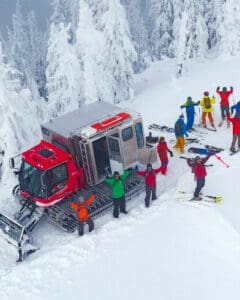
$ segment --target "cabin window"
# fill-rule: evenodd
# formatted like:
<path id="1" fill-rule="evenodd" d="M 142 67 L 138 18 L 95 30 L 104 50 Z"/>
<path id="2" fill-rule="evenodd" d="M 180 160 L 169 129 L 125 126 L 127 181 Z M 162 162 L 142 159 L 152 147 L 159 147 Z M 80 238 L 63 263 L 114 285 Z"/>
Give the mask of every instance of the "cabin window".
<path id="1" fill-rule="evenodd" d="M 120 150 L 118 140 L 114 140 L 116 139 L 109 138 L 108 140 L 109 146 L 111 152 L 120 153 Z"/>
<path id="2" fill-rule="evenodd" d="M 122 130 L 122 138 L 124 142 L 129 140 L 133 138 L 133 132 L 132 127 L 129 127 Z"/>
<path id="3" fill-rule="evenodd" d="M 144 146 L 144 139 L 143 132 L 142 123 L 140 122 L 138 123 L 136 123 L 135 127 L 137 139 L 137 145 L 139 149 L 143 148 Z"/>
<path id="4" fill-rule="evenodd" d="M 52 169 L 47 170 L 45 176 L 44 181 L 47 187 L 49 196 L 53 194 L 61 189 L 66 185 L 68 177 L 67 169 L 66 164 L 62 164 Z"/>

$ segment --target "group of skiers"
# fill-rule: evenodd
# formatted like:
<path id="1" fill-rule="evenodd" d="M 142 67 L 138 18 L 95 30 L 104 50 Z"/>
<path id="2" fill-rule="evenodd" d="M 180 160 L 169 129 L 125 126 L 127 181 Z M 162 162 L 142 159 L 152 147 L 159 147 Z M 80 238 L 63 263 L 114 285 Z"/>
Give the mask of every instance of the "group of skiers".
<path id="1" fill-rule="evenodd" d="M 213 105 L 216 103 L 215 96 L 209 97 L 209 92 L 205 91 L 200 101 L 194 102 L 191 97 L 188 97 L 186 102 L 180 107 L 186 109 L 187 123 L 184 123 L 184 116 L 182 113 L 177 120 L 174 127 L 176 139 L 176 143 L 173 148 L 180 153 L 184 153 L 185 141 L 185 136 L 188 136 L 188 132 L 194 131 L 193 127 L 195 114 L 195 106 L 202 105 L 202 115 L 201 119 L 203 128 L 207 126 L 207 117 L 213 129 L 215 129 L 214 119 L 212 114 L 213 110 Z M 134 169 L 139 176 L 143 176 L 145 180 L 146 193 L 145 198 L 145 206 L 149 208 L 151 199 L 153 201 L 157 199 L 156 186 L 156 175 L 160 173 L 163 175 L 167 175 L 168 157 L 168 152 L 172 158 L 174 153 L 169 148 L 163 136 L 160 136 L 157 146 L 157 150 L 161 164 L 160 168 L 154 169 L 150 163 L 149 163 L 144 171 L 139 171 L 139 167 L 136 165 Z M 233 125 L 233 138 L 230 150 L 235 152 L 235 145 L 238 140 L 238 146 L 240 149 L 240 101 L 229 108 L 229 97 L 233 92 L 233 86 L 228 90 L 224 86 L 220 92 L 220 87 L 217 87 L 216 92 L 220 96 L 221 120 L 218 126 L 221 126 L 226 119 L 228 128 L 231 122 Z M 130 168 L 121 175 L 116 170 L 113 175 L 113 176 L 105 178 L 105 182 L 110 185 L 112 190 L 113 212 L 113 218 L 119 218 L 119 213 L 127 214 L 125 196 L 124 181 L 131 173 L 134 170 Z M 186 163 L 190 166 L 196 181 L 196 187 L 194 193 L 193 200 L 202 200 L 200 193 L 205 184 L 205 178 L 207 174 L 205 164 L 210 157 L 216 153 L 210 150 L 208 156 L 204 158 L 197 156 L 194 158 L 188 158 Z M 89 231 L 93 231 L 94 224 L 88 214 L 87 208 L 94 200 L 94 195 L 91 195 L 85 202 L 81 201 L 77 203 L 72 202 L 71 207 L 77 212 L 79 223 L 79 235 L 83 235 L 83 226 L 85 221 L 89 226 Z M 232 115 L 236 111 L 234 117 L 230 117 L 230 110 Z"/>

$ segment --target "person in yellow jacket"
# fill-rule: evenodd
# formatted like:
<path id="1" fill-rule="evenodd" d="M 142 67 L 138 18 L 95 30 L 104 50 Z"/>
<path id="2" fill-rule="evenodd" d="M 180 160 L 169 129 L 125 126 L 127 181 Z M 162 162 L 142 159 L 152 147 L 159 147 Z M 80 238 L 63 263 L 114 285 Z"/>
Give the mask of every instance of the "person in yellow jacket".
<path id="1" fill-rule="evenodd" d="M 212 114 L 213 110 L 213 104 L 215 104 L 215 97 L 209 97 L 209 92 L 205 91 L 207 92 L 204 92 L 204 96 L 200 102 L 200 106 L 202 106 L 202 123 L 203 127 L 206 127 L 206 119 L 207 115 L 210 122 L 212 127 L 215 128 L 214 122 Z"/>

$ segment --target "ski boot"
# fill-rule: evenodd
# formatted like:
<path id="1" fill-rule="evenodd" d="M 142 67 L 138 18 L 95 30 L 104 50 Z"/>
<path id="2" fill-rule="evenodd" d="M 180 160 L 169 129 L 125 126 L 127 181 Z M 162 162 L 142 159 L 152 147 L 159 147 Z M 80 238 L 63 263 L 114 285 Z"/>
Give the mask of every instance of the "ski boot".
<path id="1" fill-rule="evenodd" d="M 213 124 L 215 123 L 211 123 L 212 128 L 216 129 L 215 125 Z"/>

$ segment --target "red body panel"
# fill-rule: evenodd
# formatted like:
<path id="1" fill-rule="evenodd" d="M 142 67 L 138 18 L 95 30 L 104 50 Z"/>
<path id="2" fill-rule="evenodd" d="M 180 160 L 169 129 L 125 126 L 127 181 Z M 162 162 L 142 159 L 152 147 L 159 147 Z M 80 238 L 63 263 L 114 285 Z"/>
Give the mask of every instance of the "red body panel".
<path id="1" fill-rule="evenodd" d="M 127 119 L 130 118 L 130 114 L 124 112 L 120 113 L 119 113 L 112 117 L 101 122 L 96 123 L 90 126 L 99 131 L 97 132 L 102 131 L 111 127 L 122 122 Z"/>
<path id="2" fill-rule="evenodd" d="M 77 168 L 75 163 L 71 155 L 63 150 L 45 141 L 41 141 L 38 145 L 23 153 L 23 158 L 26 162 L 43 171 L 53 168 L 63 163 L 66 163 L 68 174 L 68 178 L 66 184 L 58 191 L 46 199 L 34 197 L 30 195 L 25 191 L 21 191 L 21 195 L 27 198 L 31 198 L 38 206 L 46 208 L 51 206 L 56 203 L 66 198 L 73 193 L 81 189 L 86 186 L 86 183 L 83 168 Z M 52 156 L 44 157 L 38 153 L 41 149 L 46 149 L 52 152 Z"/>

